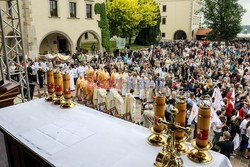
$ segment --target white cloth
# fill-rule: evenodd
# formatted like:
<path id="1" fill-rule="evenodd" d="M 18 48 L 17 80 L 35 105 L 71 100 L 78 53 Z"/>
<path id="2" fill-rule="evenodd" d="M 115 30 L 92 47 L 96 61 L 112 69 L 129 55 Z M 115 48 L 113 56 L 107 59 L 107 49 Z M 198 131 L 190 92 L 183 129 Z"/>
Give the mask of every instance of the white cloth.
<path id="1" fill-rule="evenodd" d="M 42 157 L 53 165 L 59 167 L 100 167 L 100 165 L 106 167 L 153 167 L 157 153 L 163 148 L 159 147 L 153 147 L 147 144 L 146 139 L 151 133 L 148 129 L 119 119 L 81 105 L 77 105 L 71 109 L 65 110 L 44 101 L 44 99 L 38 99 L 29 102 L 0 109 L 0 128 L 3 128 L 40 156 Z M 34 129 L 39 129 L 49 124 L 54 124 L 57 122 L 63 122 L 59 125 L 62 126 L 67 123 L 75 123 L 80 132 L 85 133 L 84 127 L 94 134 L 85 139 L 54 154 L 49 155 L 28 142 L 19 135 Z M 219 167 L 232 167 L 230 161 L 222 154 L 211 151 L 209 151 L 213 157 L 213 161 L 208 165 L 203 165 L 204 167 L 208 166 Z M 201 165 L 188 160 L 187 155 L 180 155 L 186 167 L 200 167 Z M 95 156 L 98 151 L 98 158 Z M 76 128 L 69 128 L 73 130 Z M 188 145 L 192 149 L 189 143 Z M 34 113 L 34 108 L 36 109 Z"/>

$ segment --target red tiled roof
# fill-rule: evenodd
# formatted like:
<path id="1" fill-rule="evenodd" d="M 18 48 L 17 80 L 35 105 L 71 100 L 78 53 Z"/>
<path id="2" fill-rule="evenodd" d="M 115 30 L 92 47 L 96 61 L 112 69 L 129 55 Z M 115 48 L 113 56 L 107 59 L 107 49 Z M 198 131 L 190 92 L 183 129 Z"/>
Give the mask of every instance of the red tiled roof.
<path id="1" fill-rule="evenodd" d="M 196 34 L 198 36 L 206 36 L 213 30 L 211 29 L 202 28 L 198 29 L 198 30 Z"/>

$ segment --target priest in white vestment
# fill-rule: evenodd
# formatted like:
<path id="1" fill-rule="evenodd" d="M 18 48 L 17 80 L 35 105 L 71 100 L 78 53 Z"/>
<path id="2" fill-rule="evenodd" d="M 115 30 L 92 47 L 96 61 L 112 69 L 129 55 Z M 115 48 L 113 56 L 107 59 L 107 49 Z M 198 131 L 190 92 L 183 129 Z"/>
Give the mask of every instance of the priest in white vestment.
<path id="1" fill-rule="evenodd" d="M 106 99 L 106 105 L 108 110 L 109 110 L 115 107 L 115 98 L 114 98 L 118 93 L 116 89 L 110 89 Z"/>
<path id="2" fill-rule="evenodd" d="M 74 91 L 75 89 L 74 76 L 74 69 L 73 71 L 72 67 L 69 68 L 70 82 L 70 87 L 71 91 Z"/>
<path id="3" fill-rule="evenodd" d="M 104 108 L 99 108 L 99 104 L 104 103 L 106 103 L 107 91 L 105 89 L 101 88 L 99 88 L 98 93 L 98 109 L 101 110 Z"/>
<path id="4" fill-rule="evenodd" d="M 125 102 L 122 96 L 118 93 L 114 98 L 115 98 L 115 106 L 117 111 L 119 115 L 124 115 L 126 113 L 126 109 Z"/>
<path id="5" fill-rule="evenodd" d="M 125 71 L 122 76 L 122 96 L 124 96 L 128 93 L 127 90 L 128 84 L 128 80 L 127 80 L 129 77 L 127 73 Z"/>
<path id="6" fill-rule="evenodd" d="M 135 90 L 131 89 L 129 94 L 128 92 L 125 98 L 126 113 L 130 113 L 130 114 L 132 121 L 134 121 L 136 116 L 136 100 L 133 95 L 134 91 Z"/>
<path id="7" fill-rule="evenodd" d="M 147 102 L 149 103 L 153 103 L 154 99 L 154 92 L 155 84 L 153 80 L 152 81 L 152 76 L 150 75 L 148 80 L 147 81 L 146 85 L 147 87 Z"/>
<path id="8" fill-rule="evenodd" d="M 142 75 L 142 79 L 140 81 L 140 93 L 139 97 L 143 102 L 146 97 L 146 81 L 144 77 Z"/>
<path id="9" fill-rule="evenodd" d="M 153 123 L 154 115 L 153 106 L 152 104 L 148 104 L 150 105 L 146 106 L 146 110 L 144 110 L 142 117 L 143 115 L 143 126 L 147 128 L 148 128 L 152 127 Z"/>
<path id="10" fill-rule="evenodd" d="M 135 87 L 133 88 L 134 90 L 134 94 L 133 94 L 135 98 L 138 98 L 140 95 L 141 79 L 139 75 L 135 78 L 134 76 L 135 82 L 134 80 L 135 84 Z"/>
<path id="11" fill-rule="evenodd" d="M 97 87 L 94 89 L 93 98 L 93 104 L 96 106 L 98 106 L 98 98 L 99 94 L 97 93 L 99 93 L 99 89 L 101 88 Z"/>

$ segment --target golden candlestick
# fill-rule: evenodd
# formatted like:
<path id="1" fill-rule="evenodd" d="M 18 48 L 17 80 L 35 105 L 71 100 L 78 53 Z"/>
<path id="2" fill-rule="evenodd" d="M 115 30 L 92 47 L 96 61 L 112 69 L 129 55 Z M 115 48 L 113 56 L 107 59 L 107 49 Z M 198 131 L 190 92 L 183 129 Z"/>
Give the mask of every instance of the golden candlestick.
<path id="1" fill-rule="evenodd" d="M 174 108 L 171 112 L 171 122 L 162 121 L 164 120 L 161 118 L 155 118 L 156 122 L 160 125 L 164 125 L 168 130 L 167 129 L 168 136 L 167 143 L 163 148 L 158 154 L 154 165 L 157 167 L 183 167 L 183 160 L 179 157 L 177 157 L 178 152 L 177 151 L 175 148 L 176 142 L 175 138 L 176 138 L 175 133 L 177 130 L 181 130 L 189 135 L 191 134 L 191 129 L 189 128 L 185 128 L 176 124 L 176 115 L 178 114 L 178 110 Z"/>
<path id="2" fill-rule="evenodd" d="M 63 108 L 72 108 L 76 105 L 72 102 L 71 98 L 72 99 L 71 91 L 70 86 L 70 75 L 68 74 L 64 74 L 63 77 L 63 83 L 64 87 L 63 85 L 64 93 L 63 92 L 64 96 L 64 100 L 63 98 L 60 102 L 60 106 Z"/>
<path id="3" fill-rule="evenodd" d="M 164 125 L 162 125 L 156 124 L 158 123 L 154 121 L 154 125 L 150 129 L 153 134 L 148 137 L 147 141 L 150 145 L 157 146 L 162 146 L 166 144 L 166 137 L 164 135 Z M 158 117 L 164 119 L 165 113 L 165 97 L 161 96 L 160 96 L 155 99 L 154 113 L 155 117 Z"/>
<path id="4" fill-rule="evenodd" d="M 212 162 L 213 158 L 211 154 L 207 151 L 210 150 L 212 148 L 212 144 L 210 143 L 208 139 L 209 135 L 210 122 L 211 112 L 210 108 L 211 104 L 210 98 L 209 96 L 205 96 L 201 98 L 201 103 L 199 107 L 198 119 L 197 126 L 196 140 L 192 140 L 192 142 L 191 143 L 194 148 L 193 151 L 192 149 L 188 155 L 188 158 L 193 161 L 202 164 L 208 164 Z"/>
<path id="5" fill-rule="evenodd" d="M 53 70 L 49 70 L 48 72 L 47 70 L 47 91 L 45 96 L 46 96 L 45 100 L 48 101 L 52 101 L 52 100 L 55 96 L 55 88 L 54 79 L 54 75 Z"/>
<path id="6" fill-rule="evenodd" d="M 54 72 L 55 87 L 55 95 L 57 96 L 52 99 L 52 103 L 55 104 L 59 105 L 60 103 L 63 99 L 63 80 L 62 76 L 60 72 L 56 72 L 55 74 Z"/>
<path id="7" fill-rule="evenodd" d="M 176 100 L 175 106 L 178 111 L 178 113 L 176 114 L 176 118 L 175 122 L 177 126 L 178 125 L 182 127 L 185 127 L 186 117 L 186 107 L 187 109 L 186 99 L 184 97 L 185 92 L 179 92 L 179 96 Z M 176 139 L 175 147 L 178 153 L 185 154 L 189 151 L 189 148 L 185 143 L 187 140 L 189 136 L 182 130 L 176 130 L 175 133 L 175 141 Z"/>

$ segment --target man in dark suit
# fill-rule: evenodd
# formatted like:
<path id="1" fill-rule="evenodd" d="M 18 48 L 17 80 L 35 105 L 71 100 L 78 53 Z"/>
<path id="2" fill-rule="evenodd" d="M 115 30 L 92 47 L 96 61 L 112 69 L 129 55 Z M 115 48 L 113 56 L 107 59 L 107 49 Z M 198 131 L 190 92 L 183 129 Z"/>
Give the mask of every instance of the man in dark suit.
<path id="1" fill-rule="evenodd" d="M 231 154 L 234 150 L 234 143 L 228 139 L 230 139 L 230 133 L 226 131 L 223 133 L 223 137 L 224 141 L 221 141 L 217 143 L 217 146 L 221 147 L 220 148 L 220 153 L 224 155 L 230 159 L 230 156 Z"/>

